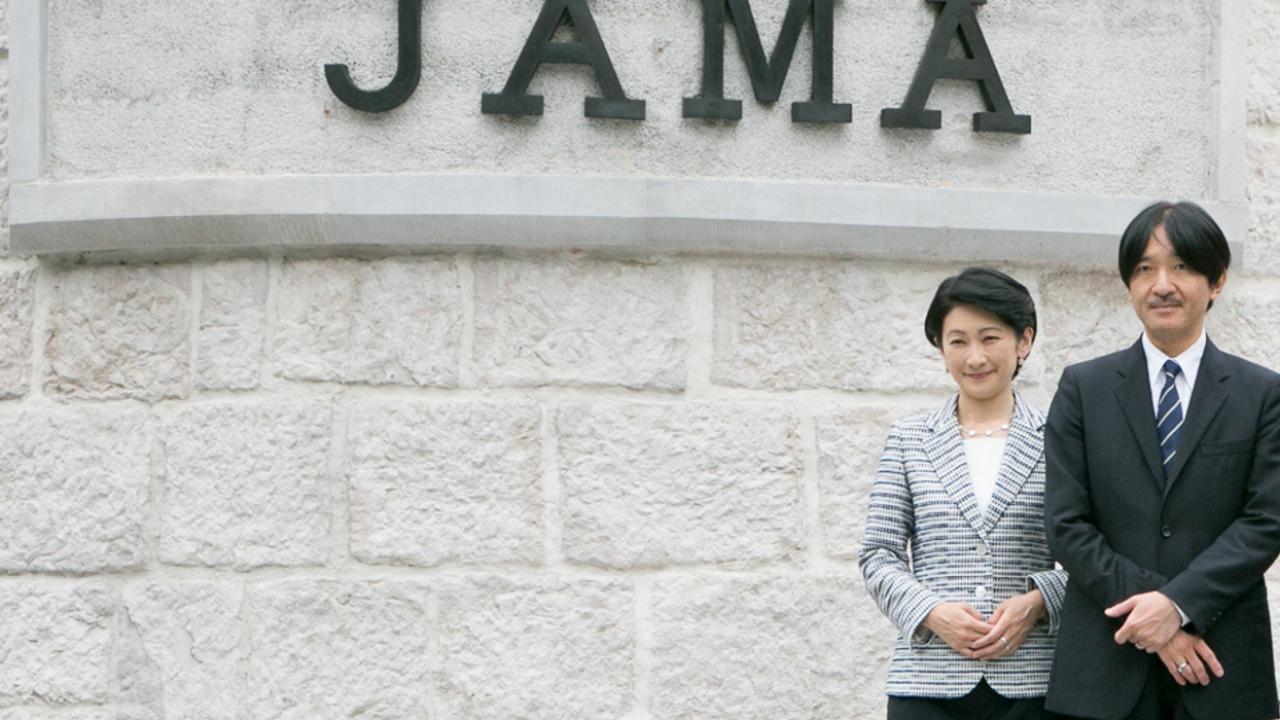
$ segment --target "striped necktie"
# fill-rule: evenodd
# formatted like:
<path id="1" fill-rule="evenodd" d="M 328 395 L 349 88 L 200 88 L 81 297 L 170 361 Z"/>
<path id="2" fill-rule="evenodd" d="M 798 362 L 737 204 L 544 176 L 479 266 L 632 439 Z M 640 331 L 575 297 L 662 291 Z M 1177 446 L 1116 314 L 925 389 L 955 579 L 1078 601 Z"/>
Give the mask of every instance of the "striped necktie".
<path id="1" fill-rule="evenodd" d="M 1180 430 L 1184 420 L 1180 399 L 1175 384 L 1175 379 L 1181 372 L 1180 366 L 1173 360 L 1167 360 L 1163 366 L 1165 381 L 1157 407 L 1157 428 L 1160 439 L 1163 466 L 1167 477 L 1172 461 L 1177 453 Z"/>

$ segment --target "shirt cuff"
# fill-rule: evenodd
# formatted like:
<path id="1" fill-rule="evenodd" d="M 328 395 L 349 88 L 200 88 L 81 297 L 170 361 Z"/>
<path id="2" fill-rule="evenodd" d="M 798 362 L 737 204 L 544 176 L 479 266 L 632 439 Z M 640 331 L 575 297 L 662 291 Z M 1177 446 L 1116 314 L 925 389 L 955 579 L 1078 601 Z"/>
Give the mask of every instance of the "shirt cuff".
<path id="1" fill-rule="evenodd" d="M 1180 627 L 1185 627 L 1191 622 L 1191 618 L 1178 606 L 1176 602 L 1171 601 L 1175 609 L 1178 613 L 1180 617 L 1181 621 Z"/>

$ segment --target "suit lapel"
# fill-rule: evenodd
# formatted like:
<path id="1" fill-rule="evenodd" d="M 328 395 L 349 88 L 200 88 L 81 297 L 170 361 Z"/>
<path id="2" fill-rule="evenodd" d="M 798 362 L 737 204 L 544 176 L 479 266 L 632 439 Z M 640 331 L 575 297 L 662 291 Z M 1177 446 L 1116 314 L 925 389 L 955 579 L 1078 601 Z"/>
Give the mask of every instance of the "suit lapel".
<path id="1" fill-rule="evenodd" d="M 984 520 L 987 531 L 994 528 L 1002 515 L 1016 497 L 1028 479 L 1042 455 L 1044 417 L 1025 403 L 1021 396 L 1015 392 L 1015 406 L 1008 437 L 1003 454 L 995 490 L 988 506 Z"/>
<path id="2" fill-rule="evenodd" d="M 1227 396 L 1229 375 L 1222 354 L 1213 343 L 1206 339 L 1206 344 L 1191 397 L 1190 407 L 1178 439 L 1178 451 L 1172 462 L 1165 485 L 1164 492 L 1166 496 L 1209 425 L 1220 410 Z"/>
<path id="3" fill-rule="evenodd" d="M 1162 490 L 1166 484 L 1154 414 L 1149 375 L 1146 366 L 1146 358 L 1140 339 L 1130 349 L 1119 371 L 1120 377 L 1115 392 L 1120 407 L 1126 419 L 1157 488 Z"/>
<path id="4" fill-rule="evenodd" d="M 932 465 L 936 475 L 951 499 L 966 520 L 981 537 L 986 538 L 986 531 L 982 517 L 979 512 L 969 477 L 968 468 L 955 412 L 957 397 L 953 396 L 945 405 L 930 416 L 929 423 L 932 433 L 924 440 L 924 450 Z"/>

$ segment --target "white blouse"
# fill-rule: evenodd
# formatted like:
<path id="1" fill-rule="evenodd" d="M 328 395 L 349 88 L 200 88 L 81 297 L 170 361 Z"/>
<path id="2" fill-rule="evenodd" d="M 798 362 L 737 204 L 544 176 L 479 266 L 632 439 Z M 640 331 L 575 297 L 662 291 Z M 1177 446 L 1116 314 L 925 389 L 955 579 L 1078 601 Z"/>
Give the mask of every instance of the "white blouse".
<path id="1" fill-rule="evenodd" d="M 1003 453 L 1007 438 L 1000 437 L 990 438 L 968 438 L 963 441 L 971 483 L 980 513 L 985 513 L 995 490 Z"/>

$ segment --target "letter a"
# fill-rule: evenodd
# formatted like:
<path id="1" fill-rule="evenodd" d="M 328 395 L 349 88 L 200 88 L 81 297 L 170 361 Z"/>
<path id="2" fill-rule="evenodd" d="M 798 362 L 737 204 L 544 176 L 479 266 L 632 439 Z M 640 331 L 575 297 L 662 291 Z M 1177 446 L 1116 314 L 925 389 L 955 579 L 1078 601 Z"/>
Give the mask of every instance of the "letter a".
<path id="1" fill-rule="evenodd" d="M 644 120 L 646 102 L 626 97 L 585 0 L 545 0 L 544 5 L 501 93 L 485 93 L 482 97 L 481 111 L 486 114 L 539 115 L 543 114 L 543 98 L 539 95 L 527 95 L 528 86 L 542 63 L 583 64 L 591 67 L 604 97 L 586 97 L 584 114 L 588 117 Z M 576 42 L 551 42 L 556 30 L 567 17 L 582 39 Z"/>
<path id="2" fill-rule="evenodd" d="M 940 78 L 971 80 L 978 82 L 988 111 L 975 113 L 973 117 L 974 131 L 1029 134 L 1031 130 L 1031 116 L 1014 114 L 1013 110 L 975 14 L 975 5 L 985 4 L 986 0 L 927 0 L 943 5 L 926 46 L 924 54 L 901 107 L 882 109 L 881 126 L 887 128 L 912 128 L 939 129 L 941 125 L 941 112 L 924 108 L 934 84 Z M 947 58 L 951 41 L 958 34 L 966 59 Z"/>

